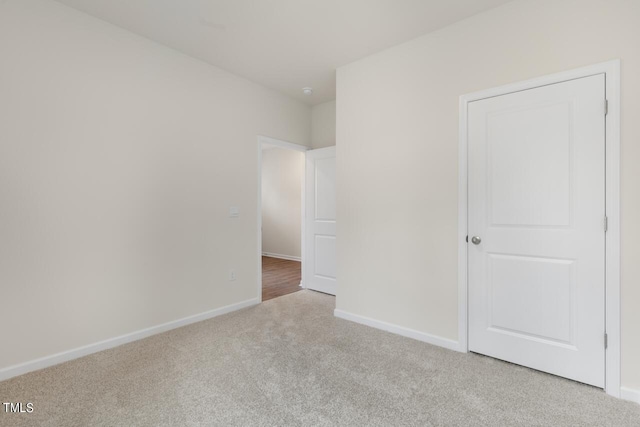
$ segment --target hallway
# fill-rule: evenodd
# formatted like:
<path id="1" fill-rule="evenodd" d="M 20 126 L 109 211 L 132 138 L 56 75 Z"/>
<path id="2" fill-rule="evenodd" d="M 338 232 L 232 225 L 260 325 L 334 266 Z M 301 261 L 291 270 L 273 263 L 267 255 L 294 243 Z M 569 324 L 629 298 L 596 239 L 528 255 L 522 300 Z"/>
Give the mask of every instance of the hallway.
<path id="1" fill-rule="evenodd" d="M 263 256 L 262 259 L 262 300 L 265 301 L 295 292 L 301 290 L 300 284 L 301 280 L 301 263 L 297 261 L 293 261 Z"/>

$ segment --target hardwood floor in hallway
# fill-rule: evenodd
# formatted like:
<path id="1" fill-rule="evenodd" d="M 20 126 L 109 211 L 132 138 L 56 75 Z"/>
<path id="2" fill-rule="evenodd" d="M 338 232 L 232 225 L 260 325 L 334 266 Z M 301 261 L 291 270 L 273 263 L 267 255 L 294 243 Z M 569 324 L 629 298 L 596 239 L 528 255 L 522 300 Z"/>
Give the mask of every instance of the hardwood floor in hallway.
<path id="1" fill-rule="evenodd" d="M 265 301 L 298 291 L 302 289 L 299 285 L 301 281 L 301 263 L 297 261 L 293 261 L 263 256 L 262 259 L 262 300 Z"/>

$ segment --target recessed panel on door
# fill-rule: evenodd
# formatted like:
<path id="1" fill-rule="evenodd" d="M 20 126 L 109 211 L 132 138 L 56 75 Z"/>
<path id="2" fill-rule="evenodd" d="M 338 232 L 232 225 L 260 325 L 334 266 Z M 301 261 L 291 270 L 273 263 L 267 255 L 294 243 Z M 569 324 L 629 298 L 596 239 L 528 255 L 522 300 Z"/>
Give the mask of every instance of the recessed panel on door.
<path id="1" fill-rule="evenodd" d="M 524 339 L 544 340 L 574 346 L 574 317 L 575 291 L 574 260 L 489 254 L 489 312 L 488 327 L 495 331 L 514 335 Z"/>
<path id="2" fill-rule="evenodd" d="M 559 103 L 537 105 L 494 113 L 487 116 L 487 139 L 489 154 L 489 193 L 491 226 L 566 226 L 570 225 L 572 157 L 572 137 L 571 133 L 573 101 L 567 100 Z"/>
<path id="3" fill-rule="evenodd" d="M 335 279 L 336 275 L 336 260 L 334 256 L 325 256 L 328 254 L 335 254 L 336 250 L 336 240 L 335 236 L 317 235 L 315 237 L 315 275 L 318 276 Z"/>
<path id="4" fill-rule="evenodd" d="M 335 222 L 336 214 L 336 167 L 335 158 L 323 158 L 315 160 L 315 220 Z"/>

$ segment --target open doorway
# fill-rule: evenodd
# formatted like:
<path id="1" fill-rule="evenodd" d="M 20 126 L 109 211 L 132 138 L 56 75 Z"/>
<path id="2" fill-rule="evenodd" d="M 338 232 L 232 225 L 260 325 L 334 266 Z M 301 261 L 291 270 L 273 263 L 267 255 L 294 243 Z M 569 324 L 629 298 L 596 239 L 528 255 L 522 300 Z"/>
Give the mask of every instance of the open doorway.
<path id="1" fill-rule="evenodd" d="M 302 290 L 304 238 L 304 184 L 306 147 L 265 137 L 258 137 L 260 170 L 259 202 L 259 218 L 261 227 L 259 229 L 261 285 L 260 293 L 264 301 Z"/>

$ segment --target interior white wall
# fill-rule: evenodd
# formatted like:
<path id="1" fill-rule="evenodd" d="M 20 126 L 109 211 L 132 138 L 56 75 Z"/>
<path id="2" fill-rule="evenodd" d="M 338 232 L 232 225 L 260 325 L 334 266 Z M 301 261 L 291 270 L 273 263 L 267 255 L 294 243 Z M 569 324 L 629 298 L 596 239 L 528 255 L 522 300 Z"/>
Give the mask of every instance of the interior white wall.
<path id="1" fill-rule="evenodd" d="M 335 100 L 312 106 L 312 135 L 311 140 L 313 148 L 322 148 L 336 145 L 336 102 Z"/>
<path id="2" fill-rule="evenodd" d="M 337 74 L 337 94 L 338 244 L 338 275 L 340 279 L 337 309 L 449 339 L 457 339 L 457 275 L 458 101 L 460 95 L 617 58 L 622 59 L 622 171 L 622 385 L 640 390 L 640 272 L 640 197 L 640 122 L 636 119 L 640 114 L 640 54 L 640 2 L 628 0 L 520 0 L 476 16 L 441 30 L 340 68 Z"/>
<path id="3" fill-rule="evenodd" d="M 302 181 L 305 157 L 302 152 L 276 147 L 262 150 L 262 252 L 273 255 L 282 255 L 293 258 L 301 258 L 301 229 L 302 207 Z"/>
<path id="4" fill-rule="evenodd" d="M 310 108 L 284 96 L 50 0 L 7 0 L 0 2 L 0 203 L 0 324 L 4 326 L 0 356 L 0 369 L 24 362 L 238 302 L 259 298 L 256 286 L 259 273 L 255 257 L 258 250 L 257 210 L 258 160 L 255 137 L 259 134 L 310 146 Z M 232 220 L 228 215 L 229 206 L 240 207 L 240 217 Z M 228 281 L 229 269 L 236 269 L 237 281 Z"/>

